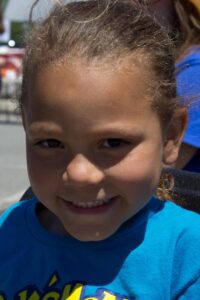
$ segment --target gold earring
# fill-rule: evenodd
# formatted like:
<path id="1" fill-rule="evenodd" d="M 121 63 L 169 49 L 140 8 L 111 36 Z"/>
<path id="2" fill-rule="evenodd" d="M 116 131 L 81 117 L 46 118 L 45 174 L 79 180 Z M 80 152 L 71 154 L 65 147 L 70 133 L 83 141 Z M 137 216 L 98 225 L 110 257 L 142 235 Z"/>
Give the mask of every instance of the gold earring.
<path id="1" fill-rule="evenodd" d="M 161 175 L 160 179 L 159 184 L 156 190 L 156 196 L 161 200 L 172 200 L 173 191 L 174 185 L 174 178 L 170 173 L 166 173 L 164 171 Z"/>

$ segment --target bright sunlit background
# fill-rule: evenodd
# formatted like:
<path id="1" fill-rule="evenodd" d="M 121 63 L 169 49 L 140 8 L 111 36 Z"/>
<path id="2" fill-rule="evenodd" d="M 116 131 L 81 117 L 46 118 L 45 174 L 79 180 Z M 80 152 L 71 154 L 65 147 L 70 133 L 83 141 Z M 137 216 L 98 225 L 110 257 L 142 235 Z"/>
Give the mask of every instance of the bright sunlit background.
<path id="1" fill-rule="evenodd" d="M 19 200 L 21 196 L 28 187 L 29 183 L 26 167 L 25 138 L 20 116 L 17 107 L 17 100 L 20 96 L 22 77 L 22 61 L 24 53 L 25 35 L 28 30 L 28 22 L 30 9 L 33 2 L 32 0 L 0 0 L 0 135 L 1 139 L 0 148 L 0 213 L 8 206 L 14 202 Z M 41 18 L 45 17 L 51 7 L 56 0 L 41 0 L 33 12 L 33 19 L 36 23 Z"/>

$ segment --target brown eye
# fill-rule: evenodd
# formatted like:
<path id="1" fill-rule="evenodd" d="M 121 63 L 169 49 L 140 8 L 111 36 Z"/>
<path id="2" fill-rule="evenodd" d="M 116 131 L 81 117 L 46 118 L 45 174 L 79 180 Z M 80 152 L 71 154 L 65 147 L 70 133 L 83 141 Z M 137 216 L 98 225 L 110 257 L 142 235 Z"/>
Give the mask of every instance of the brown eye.
<path id="1" fill-rule="evenodd" d="M 129 142 L 122 139 L 114 138 L 109 138 L 111 139 L 107 139 L 102 143 L 102 147 L 105 148 L 115 148 L 122 147 L 128 144 L 129 144 Z"/>
<path id="2" fill-rule="evenodd" d="M 55 139 L 45 139 L 47 140 L 43 140 L 36 143 L 38 144 L 35 145 L 37 145 L 44 148 L 48 148 L 52 149 L 59 148 L 63 149 L 64 147 L 64 145 L 59 141 Z"/>

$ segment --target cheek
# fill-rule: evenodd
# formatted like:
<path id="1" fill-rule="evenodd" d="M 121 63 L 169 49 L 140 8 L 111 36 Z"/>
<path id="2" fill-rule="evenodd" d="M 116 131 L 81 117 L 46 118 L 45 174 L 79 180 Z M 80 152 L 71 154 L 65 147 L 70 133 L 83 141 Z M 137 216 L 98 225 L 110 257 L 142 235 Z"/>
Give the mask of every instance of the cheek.
<path id="1" fill-rule="evenodd" d="M 52 160 L 48 158 L 42 157 L 36 154 L 34 150 L 28 148 L 27 146 L 27 165 L 30 182 L 34 190 L 40 190 L 40 189 L 49 191 L 53 189 L 58 183 L 61 174 L 60 169 L 61 168 L 58 162 L 55 162 L 52 158 Z"/>
<path id="2" fill-rule="evenodd" d="M 50 180 L 49 171 L 47 167 L 39 160 L 30 154 L 27 154 L 27 165 L 29 178 L 32 188 L 33 186 L 34 191 L 41 187 L 44 189 L 49 185 L 50 187 Z"/>
<path id="3" fill-rule="evenodd" d="M 162 154 L 160 150 L 154 149 L 154 151 L 144 152 L 139 149 L 138 153 L 130 154 L 119 163 L 108 170 L 108 175 L 117 185 L 123 189 L 132 190 L 136 191 L 141 192 L 145 190 L 154 190 L 157 185 L 159 181 L 162 167 Z"/>

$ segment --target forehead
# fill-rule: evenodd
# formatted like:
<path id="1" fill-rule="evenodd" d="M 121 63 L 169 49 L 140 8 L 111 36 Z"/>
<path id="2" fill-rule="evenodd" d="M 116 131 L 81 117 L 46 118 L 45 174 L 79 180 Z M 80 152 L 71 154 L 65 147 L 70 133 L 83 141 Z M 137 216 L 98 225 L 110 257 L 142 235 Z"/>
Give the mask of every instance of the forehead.
<path id="1" fill-rule="evenodd" d="M 98 117 L 101 111 L 110 118 L 117 115 L 126 116 L 130 113 L 141 112 L 145 110 L 151 110 L 152 96 L 150 92 L 150 84 L 154 79 L 152 73 L 141 68 L 139 63 L 132 63 L 130 68 L 130 62 L 122 63 L 117 65 L 113 63 L 86 63 L 80 60 L 73 61 L 66 61 L 51 65 L 35 74 L 31 83 L 29 91 L 29 99 L 27 107 L 30 116 L 43 114 L 43 116 L 51 110 L 55 115 L 65 108 L 68 119 L 77 112 L 77 117 L 84 114 L 88 116 L 91 115 Z"/>

